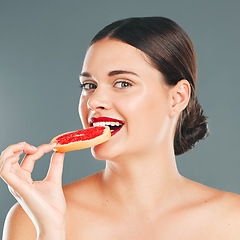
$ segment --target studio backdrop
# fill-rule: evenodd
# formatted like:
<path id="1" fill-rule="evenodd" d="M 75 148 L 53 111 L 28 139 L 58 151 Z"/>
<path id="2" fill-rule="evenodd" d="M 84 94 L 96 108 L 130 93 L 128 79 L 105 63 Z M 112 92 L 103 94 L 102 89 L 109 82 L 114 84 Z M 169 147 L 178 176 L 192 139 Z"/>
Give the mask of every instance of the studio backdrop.
<path id="1" fill-rule="evenodd" d="M 162 16 L 170 18 L 184 28 L 191 38 L 196 50 L 198 62 L 198 87 L 197 92 L 200 103 L 209 119 L 210 136 L 198 144 L 195 149 L 177 158 L 178 167 L 181 174 L 191 179 L 209 186 L 223 190 L 240 193 L 239 123 L 240 123 L 239 96 L 240 82 L 239 78 L 240 34 L 239 28 L 240 18 L 239 12 L 240 4 L 239 0 L 147 0 L 87 0 L 71 0 L 29 1 L 31 0 L 13 1 L 0 0 L 0 7 L 0 151 L 4 150 L 10 144 L 25 141 L 37 146 L 50 141 L 53 137 L 61 133 L 82 128 L 78 112 L 78 104 L 80 93 L 78 76 L 81 71 L 81 66 L 90 40 L 100 29 L 111 22 L 122 18 L 138 16 Z M 66 153 L 63 177 L 63 184 L 69 183 L 94 173 L 104 168 L 104 162 L 93 159 L 89 149 Z M 9 192 L 6 184 L 1 179 L 0 184 L 0 230 L 1 234 L 7 212 L 16 201 Z M 33 174 L 34 180 L 41 180 L 46 174 L 51 153 L 37 161 Z"/>

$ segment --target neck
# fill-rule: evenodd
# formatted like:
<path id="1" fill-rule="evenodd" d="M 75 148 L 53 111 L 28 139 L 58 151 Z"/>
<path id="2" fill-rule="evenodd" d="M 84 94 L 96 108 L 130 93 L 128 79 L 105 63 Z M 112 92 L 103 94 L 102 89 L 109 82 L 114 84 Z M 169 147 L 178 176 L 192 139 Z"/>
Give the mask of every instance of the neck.
<path id="1" fill-rule="evenodd" d="M 112 197 L 119 204 L 125 206 L 139 206 L 142 208 L 153 208 L 158 205 L 169 201 L 169 199 L 173 199 L 180 187 L 183 181 L 183 177 L 178 173 L 174 154 L 161 154 L 158 152 L 149 154 L 146 156 L 135 156 L 129 157 L 120 161 L 106 161 L 106 167 L 103 172 L 102 179 L 103 186 L 108 197 Z"/>

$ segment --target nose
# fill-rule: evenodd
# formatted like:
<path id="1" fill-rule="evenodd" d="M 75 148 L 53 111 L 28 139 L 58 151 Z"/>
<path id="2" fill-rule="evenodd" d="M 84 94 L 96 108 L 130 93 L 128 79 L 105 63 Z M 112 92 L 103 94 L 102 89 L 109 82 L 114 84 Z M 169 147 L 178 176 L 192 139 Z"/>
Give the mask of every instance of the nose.
<path id="1" fill-rule="evenodd" d="M 89 98 L 87 102 L 87 106 L 89 110 L 95 111 L 102 110 L 107 110 L 111 108 L 111 103 L 110 98 L 107 93 L 100 89 L 96 89 Z"/>

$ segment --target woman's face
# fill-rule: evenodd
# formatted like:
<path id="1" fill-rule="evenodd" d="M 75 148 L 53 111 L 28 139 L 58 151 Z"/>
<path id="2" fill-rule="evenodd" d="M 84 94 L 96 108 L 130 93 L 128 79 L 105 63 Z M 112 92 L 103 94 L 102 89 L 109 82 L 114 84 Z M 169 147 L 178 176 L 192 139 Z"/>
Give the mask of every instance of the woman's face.
<path id="1" fill-rule="evenodd" d="M 144 154 L 150 151 L 154 151 L 164 149 L 166 142 L 172 138 L 170 129 L 170 119 L 169 115 L 170 103 L 169 87 L 164 83 L 162 74 L 151 66 L 147 61 L 147 58 L 144 53 L 132 46 L 117 40 L 103 39 L 93 44 L 87 51 L 80 76 L 80 81 L 83 87 L 79 106 L 79 111 L 82 122 L 85 128 L 101 124 L 111 125 L 112 133 L 112 137 L 106 142 L 92 148 L 93 155 L 98 159 L 105 159 L 109 160 L 131 155 L 135 156 Z"/>

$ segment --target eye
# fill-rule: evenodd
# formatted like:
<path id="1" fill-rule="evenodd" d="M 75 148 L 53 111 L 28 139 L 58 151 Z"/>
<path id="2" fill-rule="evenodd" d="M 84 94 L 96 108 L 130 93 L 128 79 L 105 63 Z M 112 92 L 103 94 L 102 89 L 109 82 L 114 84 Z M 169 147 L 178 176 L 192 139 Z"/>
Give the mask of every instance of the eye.
<path id="1" fill-rule="evenodd" d="M 114 85 L 114 87 L 121 88 L 125 88 L 133 86 L 132 85 L 132 83 L 128 81 L 117 81 Z"/>
<path id="2" fill-rule="evenodd" d="M 85 90 L 87 90 L 96 89 L 97 87 L 95 84 L 91 83 L 82 83 L 84 84 L 80 84 L 80 88 L 81 88 Z"/>

